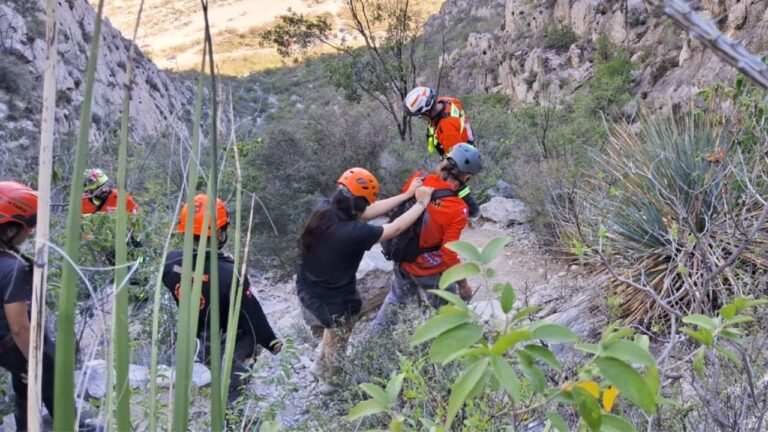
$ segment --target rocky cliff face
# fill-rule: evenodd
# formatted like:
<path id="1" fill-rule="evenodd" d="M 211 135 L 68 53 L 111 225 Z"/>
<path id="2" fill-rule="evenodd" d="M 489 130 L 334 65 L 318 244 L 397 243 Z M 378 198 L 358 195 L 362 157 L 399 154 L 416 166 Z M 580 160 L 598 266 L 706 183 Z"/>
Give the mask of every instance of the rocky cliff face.
<path id="1" fill-rule="evenodd" d="M 561 103 L 591 75 L 594 63 L 595 45 L 598 37 L 605 36 L 617 47 L 626 48 L 634 64 L 632 78 L 635 92 L 654 105 L 683 102 L 694 92 L 715 82 L 728 82 L 736 72 L 676 27 L 664 16 L 641 0 L 614 1 L 610 0 L 501 0 L 488 2 L 484 7 L 504 16 L 504 23 L 494 31 L 469 34 L 466 49 L 455 51 L 451 56 L 455 65 L 451 70 L 449 78 L 451 86 L 460 92 L 495 92 L 507 94 L 516 100 L 538 103 Z M 704 18 L 715 19 L 722 33 L 743 43 L 753 54 L 768 50 L 768 0 L 706 0 L 692 5 Z M 447 0 L 442 11 L 448 17 L 455 17 L 465 13 L 478 14 L 472 2 L 464 0 Z"/>
<path id="2" fill-rule="evenodd" d="M 0 6 L 0 51 L 2 58 L 0 69 L 0 142 L 3 148 L 21 156 L 17 160 L 26 162 L 33 158 L 39 138 L 39 124 L 44 63 L 44 0 L 9 0 Z M 138 140 L 149 140 L 167 134 L 186 133 L 185 121 L 193 104 L 195 88 L 185 80 L 160 71 L 136 48 L 135 79 L 131 91 L 131 135 Z M 65 139 L 76 128 L 79 118 L 79 109 L 83 96 L 87 55 L 94 28 L 95 11 L 86 0 L 59 0 L 57 6 L 58 44 L 56 129 L 57 139 Z M 92 144 L 97 146 L 103 137 L 119 128 L 119 118 L 130 42 L 105 21 L 103 28 L 94 90 Z M 16 163 L 3 163 L 0 174 L 7 176 L 15 174 Z"/>

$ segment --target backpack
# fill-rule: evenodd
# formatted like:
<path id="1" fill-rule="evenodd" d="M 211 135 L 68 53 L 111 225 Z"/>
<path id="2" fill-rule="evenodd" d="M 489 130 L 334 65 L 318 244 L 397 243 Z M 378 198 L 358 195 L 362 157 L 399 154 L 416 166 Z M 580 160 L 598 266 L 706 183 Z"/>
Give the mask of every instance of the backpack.
<path id="1" fill-rule="evenodd" d="M 381 243 L 382 248 L 382 252 L 386 259 L 395 262 L 413 262 L 422 254 L 426 252 L 431 252 L 440 249 L 443 245 L 439 245 L 428 248 L 419 248 L 421 230 L 424 214 L 423 212 L 414 223 L 397 236 Z M 416 202 L 416 198 L 410 198 L 402 203 L 388 214 L 390 223 L 398 217 L 408 211 Z M 447 197 L 458 196 L 456 191 L 448 189 L 433 190 L 430 202 Z"/>

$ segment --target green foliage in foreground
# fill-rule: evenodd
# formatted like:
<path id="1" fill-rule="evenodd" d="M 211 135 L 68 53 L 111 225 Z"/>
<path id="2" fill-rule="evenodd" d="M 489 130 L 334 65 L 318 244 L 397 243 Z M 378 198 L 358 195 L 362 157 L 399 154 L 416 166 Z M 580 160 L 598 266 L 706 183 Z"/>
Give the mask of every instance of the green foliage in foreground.
<path id="1" fill-rule="evenodd" d="M 457 296 L 441 289 L 432 292 L 449 302 L 413 333 L 411 345 L 430 344 L 426 358 L 401 362 L 401 369 L 380 385 L 365 383 L 359 386 L 368 397 L 349 411 L 348 421 L 362 421 L 370 427 L 385 426 L 392 431 L 428 430 L 432 431 L 496 429 L 502 421 L 515 429 L 541 421 L 547 422 L 546 430 L 635 431 L 643 428 L 634 414 L 639 413 L 649 421 L 664 406 L 676 407 L 680 402 L 665 398 L 661 393 L 661 375 L 656 359 L 649 349 L 649 337 L 635 334 L 632 328 L 607 325 L 597 343 L 586 343 L 567 328 L 545 321 L 530 321 L 537 307 L 517 308 L 515 291 L 509 283 L 500 282 L 492 285 L 502 317 L 490 328 L 480 325 L 474 312 Z M 735 364 L 740 362 L 721 341 L 741 344 L 744 333 L 741 327 L 753 319 L 744 312 L 768 301 L 739 298 L 722 308 L 716 318 L 693 314 L 682 320 L 690 326 L 683 331 L 703 345 L 692 353 L 693 367 L 700 378 L 704 376 L 705 360 L 716 354 Z M 465 262 L 445 272 L 440 282 L 441 288 L 468 276 L 480 276 L 488 283 L 496 273 L 490 264 L 502 249 L 507 239 L 497 237 L 480 250 L 467 242 L 453 242 L 447 246 L 461 254 Z M 419 374 L 413 374 L 413 361 L 433 364 L 438 369 L 458 366 L 460 370 L 447 393 L 428 396 L 441 399 L 433 413 L 412 411 L 408 401 L 422 396 L 414 394 L 414 389 L 424 390 Z M 567 370 L 563 363 L 563 343 L 582 353 L 575 370 Z M 484 411 L 496 413 L 488 417 L 477 416 Z M 574 352 L 568 349 L 568 359 L 573 360 Z"/>
<path id="2" fill-rule="evenodd" d="M 537 311 L 536 306 L 515 310 L 516 290 L 508 283 L 494 283 L 493 290 L 498 296 L 498 303 L 504 318 L 496 327 L 488 329 L 476 323 L 476 316 L 460 297 L 441 289 L 456 281 L 470 276 L 481 275 L 488 284 L 496 272 L 489 265 L 500 252 L 507 240 L 496 237 L 481 250 L 467 242 L 453 242 L 447 246 L 459 253 L 466 261 L 444 273 L 440 282 L 441 290 L 431 291 L 448 302 L 436 315 L 416 330 L 411 340 L 414 345 L 430 342 L 429 360 L 440 366 L 459 361 L 463 371 L 453 383 L 444 409 L 433 418 L 410 418 L 396 408 L 405 377 L 403 373 L 392 376 L 385 388 L 363 383 L 361 387 L 371 398 L 357 405 L 348 415 L 351 420 L 386 412 L 390 418 L 389 428 L 394 431 L 427 429 L 441 431 L 452 430 L 453 424 L 466 420 L 461 414 L 463 408 L 484 392 L 501 393 L 496 401 L 517 423 L 545 413 L 550 426 L 562 431 L 568 429 L 561 413 L 570 407 L 579 413 L 577 422 L 593 430 L 635 430 L 626 419 L 612 413 L 615 399 L 617 395 L 649 415 L 655 413 L 659 403 L 666 403 L 659 393 L 660 383 L 656 361 L 649 351 L 649 338 L 634 334 L 630 328 L 606 327 L 599 342 L 595 344 L 579 342 L 579 337 L 565 327 L 545 321 L 530 321 L 530 316 Z M 573 344 L 575 349 L 589 355 L 572 378 L 564 374 L 561 362 L 550 349 L 554 344 Z M 554 385 L 547 377 L 555 375 Z"/>

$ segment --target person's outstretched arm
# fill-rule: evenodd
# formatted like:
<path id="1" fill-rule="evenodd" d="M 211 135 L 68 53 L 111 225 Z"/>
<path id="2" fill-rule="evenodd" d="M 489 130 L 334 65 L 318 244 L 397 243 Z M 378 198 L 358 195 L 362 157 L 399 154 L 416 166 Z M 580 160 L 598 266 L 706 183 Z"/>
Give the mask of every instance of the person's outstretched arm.
<path id="1" fill-rule="evenodd" d="M 385 215 L 403 202 L 414 196 L 415 190 L 422 185 L 422 179 L 417 177 L 411 182 L 406 191 L 398 195 L 382 200 L 377 201 L 366 208 L 364 212 L 361 216 L 361 220 L 370 220 Z"/>
<path id="2" fill-rule="evenodd" d="M 388 240 L 397 236 L 413 224 L 426 209 L 430 202 L 431 196 L 434 188 L 422 186 L 416 189 L 415 195 L 417 202 L 407 211 L 390 223 L 383 225 L 383 232 L 379 242 Z"/>

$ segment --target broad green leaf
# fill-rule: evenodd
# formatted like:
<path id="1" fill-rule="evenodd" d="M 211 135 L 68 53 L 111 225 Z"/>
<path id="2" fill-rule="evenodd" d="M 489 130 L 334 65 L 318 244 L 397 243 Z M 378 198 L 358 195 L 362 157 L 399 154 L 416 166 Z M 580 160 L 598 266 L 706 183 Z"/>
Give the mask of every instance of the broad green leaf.
<path id="1" fill-rule="evenodd" d="M 490 370 L 486 370 L 486 371 L 470 392 L 467 397 L 468 400 L 471 400 L 480 395 L 485 388 L 489 380 L 493 375 Z"/>
<path id="2" fill-rule="evenodd" d="M 735 325 L 753 321 L 753 318 L 748 316 L 742 315 L 737 315 L 729 319 L 726 319 L 726 323 L 730 325 Z"/>
<path id="3" fill-rule="evenodd" d="M 757 306 L 764 305 L 768 304 L 768 299 L 756 299 L 754 300 L 750 300 L 746 302 L 745 306 L 746 307 L 744 308 Z"/>
<path id="4" fill-rule="evenodd" d="M 438 290 L 433 289 L 427 291 L 432 294 L 445 300 L 451 304 L 464 311 L 468 311 L 468 308 L 465 302 L 457 295 L 449 291 L 442 289 Z"/>
<path id="5" fill-rule="evenodd" d="M 453 266 L 443 273 L 439 282 L 439 288 L 444 289 L 449 286 L 449 285 L 467 277 L 479 274 L 481 271 L 480 267 L 476 264 L 472 262 L 466 262 Z"/>
<path id="6" fill-rule="evenodd" d="M 389 403 L 392 404 L 396 402 L 399 394 L 402 388 L 404 377 L 403 373 L 392 376 L 387 384 L 385 391 L 389 399 Z"/>
<path id="7" fill-rule="evenodd" d="M 358 386 L 363 390 L 372 398 L 386 406 L 390 405 L 394 401 L 392 401 L 384 390 L 378 386 L 370 383 L 363 383 Z"/>
<path id="8" fill-rule="evenodd" d="M 573 343 L 578 341 L 578 336 L 567 328 L 557 324 L 549 323 L 543 323 L 535 326 L 532 330 L 533 337 L 536 339 L 541 339 L 553 342 Z"/>
<path id="9" fill-rule="evenodd" d="M 649 351 L 650 341 L 648 336 L 647 335 L 643 335 L 637 334 L 639 335 L 635 335 L 634 342 L 641 347 L 647 351 Z"/>
<path id="10" fill-rule="evenodd" d="M 520 368 L 523 372 L 523 373 L 529 381 L 532 388 L 539 393 L 543 392 L 546 385 L 546 378 L 541 370 L 533 364 L 533 359 L 531 355 L 523 351 L 519 351 L 517 354 L 520 361 Z"/>
<path id="11" fill-rule="evenodd" d="M 512 323 L 517 322 L 528 317 L 530 315 L 539 311 L 541 307 L 537 306 L 531 306 L 521 310 L 514 315 L 512 319 Z"/>
<path id="12" fill-rule="evenodd" d="M 483 249 L 481 253 L 481 257 L 480 261 L 484 264 L 488 264 L 495 259 L 502 250 L 505 245 L 509 240 L 508 238 L 504 237 L 496 237 L 486 244 Z"/>
<path id="13" fill-rule="evenodd" d="M 646 383 L 653 394 L 658 396 L 660 388 L 661 382 L 661 378 L 657 368 L 655 367 L 648 367 L 646 373 L 645 379 Z"/>
<path id="14" fill-rule="evenodd" d="M 446 244 L 445 247 L 457 253 L 468 260 L 475 262 L 482 262 L 481 253 L 477 247 L 471 243 L 464 241 L 453 241 Z"/>
<path id="15" fill-rule="evenodd" d="M 729 320 L 735 316 L 736 316 L 737 312 L 738 312 L 736 304 L 731 303 L 722 307 L 719 311 L 720 315 L 727 320 Z"/>
<path id="16" fill-rule="evenodd" d="M 369 399 L 359 403 L 351 410 L 347 416 L 348 421 L 353 421 L 360 418 L 369 416 L 381 413 L 387 410 L 387 406 L 374 399 Z"/>
<path id="17" fill-rule="evenodd" d="M 710 330 L 714 330 L 716 327 L 715 321 L 711 318 L 707 316 L 699 314 L 694 314 L 685 317 L 681 320 L 685 323 L 690 324 L 694 324 L 706 329 Z"/>
<path id="18" fill-rule="evenodd" d="M 726 328 L 721 331 L 720 336 L 728 340 L 736 342 L 740 341 L 740 340 L 744 334 L 742 331 L 736 328 Z"/>
<path id="19" fill-rule="evenodd" d="M 505 352 L 516 344 L 522 341 L 526 341 L 532 339 L 532 334 L 530 330 L 524 329 L 515 330 L 498 338 L 491 348 L 491 353 L 499 355 L 504 354 Z"/>
<path id="20" fill-rule="evenodd" d="M 597 354 L 600 352 L 600 348 L 597 344 L 583 343 L 578 343 L 574 345 L 574 349 L 592 354 Z"/>
<path id="21" fill-rule="evenodd" d="M 705 365 L 704 361 L 705 357 L 705 353 L 704 349 L 700 349 L 694 356 L 692 364 L 694 371 L 699 378 L 703 377 L 705 372 Z"/>
<path id="22" fill-rule="evenodd" d="M 615 415 L 611 414 L 602 414 L 602 432 L 636 432 L 636 429 L 625 419 Z"/>
<path id="23" fill-rule="evenodd" d="M 469 323 L 465 323 L 447 331 L 436 338 L 429 351 L 430 358 L 437 363 L 446 364 L 454 359 L 465 349 L 471 346 L 481 338 L 483 334 L 484 328 L 476 324 Z"/>
<path id="24" fill-rule="evenodd" d="M 560 363 L 554 355 L 550 350 L 540 345 L 530 344 L 531 345 L 526 345 L 523 349 L 530 354 L 540 359 L 559 372 L 562 371 L 562 367 Z"/>
<path id="25" fill-rule="evenodd" d="M 690 328 L 683 328 L 682 331 L 706 346 L 711 346 L 713 341 L 713 337 L 712 333 L 709 329 L 703 328 L 699 330 L 694 330 Z"/>
<path id="26" fill-rule="evenodd" d="M 503 357 L 497 356 L 493 356 L 491 359 L 491 365 L 494 375 L 506 392 L 515 402 L 519 402 L 521 398 L 521 384 L 519 379 L 512 366 Z"/>
<path id="27" fill-rule="evenodd" d="M 489 364 L 490 358 L 484 358 L 474 363 L 465 371 L 461 375 L 453 385 L 449 399 L 446 422 L 444 426 L 446 430 L 451 430 L 451 426 L 455 417 L 459 410 L 464 404 L 469 394 L 483 377 Z"/>
<path id="28" fill-rule="evenodd" d="M 726 358 L 735 366 L 740 370 L 742 366 L 742 361 L 731 351 L 719 345 L 715 345 L 715 349 Z"/>
<path id="29" fill-rule="evenodd" d="M 446 331 L 458 326 L 469 321 L 469 315 L 452 315 L 439 315 L 432 318 L 423 324 L 415 331 L 411 341 L 411 345 L 414 346 L 422 343 L 438 336 Z"/>
<path id="30" fill-rule="evenodd" d="M 496 275 L 497 274 L 495 269 L 491 267 L 489 267 L 485 269 L 485 276 L 488 278 L 494 278 Z"/>
<path id="31" fill-rule="evenodd" d="M 447 304 L 442 306 L 438 309 L 438 315 L 447 315 L 451 314 L 458 315 L 468 316 L 468 309 L 465 303 L 462 307 L 458 307 L 451 304 Z M 448 292 L 443 290 L 435 290 L 441 292 Z"/>
<path id="32" fill-rule="evenodd" d="M 640 364 L 649 367 L 655 367 L 656 363 L 655 359 L 647 350 L 635 343 L 627 340 L 618 340 L 603 350 L 604 355 L 619 359 L 629 363 Z"/>
<path id="33" fill-rule="evenodd" d="M 564 419 L 557 412 L 553 411 L 549 411 L 545 414 L 550 424 L 559 432 L 569 432 L 568 426 Z"/>
<path id="34" fill-rule="evenodd" d="M 619 340 L 626 337 L 631 336 L 633 332 L 631 328 L 627 327 L 617 329 L 614 331 L 604 333 L 600 343 L 605 347 L 609 346 Z"/>
<path id="35" fill-rule="evenodd" d="M 571 391 L 576 403 L 580 416 L 591 430 L 594 431 L 599 432 L 601 427 L 602 417 L 600 406 L 596 399 L 587 391 L 578 387 L 574 387 Z"/>
<path id="36" fill-rule="evenodd" d="M 632 367 L 620 360 L 612 358 L 601 358 L 596 360 L 599 371 L 630 400 L 643 410 L 650 414 L 655 413 L 655 394 L 649 387 L 644 378 Z"/>
<path id="37" fill-rule="evenodd" d="M 501 306 L 503 313 L 507 314 L 511 311 L 515 301 L 515 292 L 510 282 L 503 285 L 501 293 Z"/>

